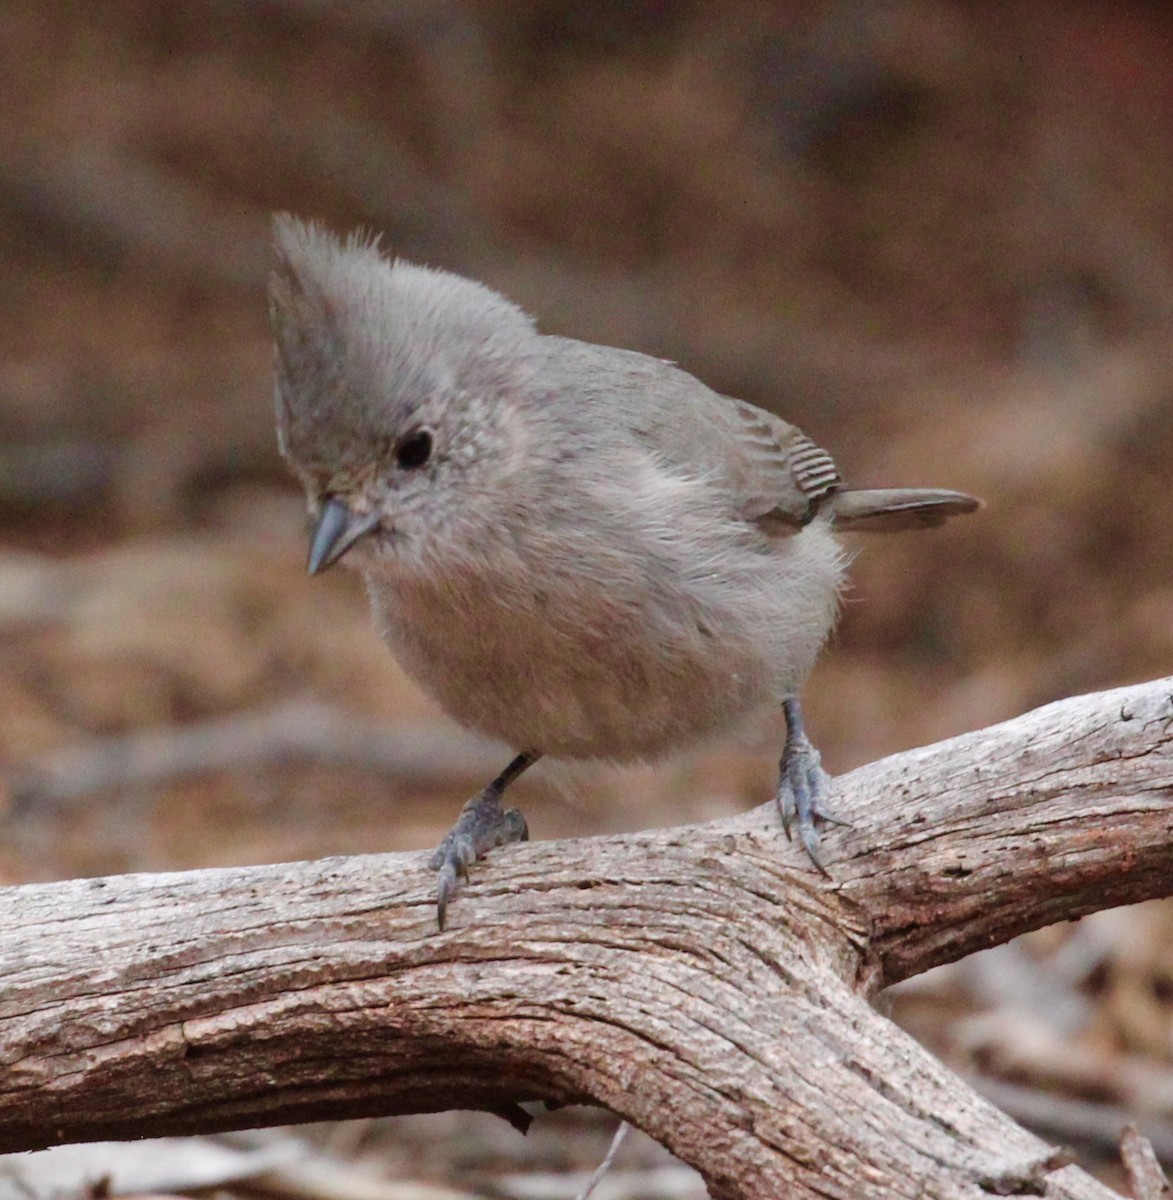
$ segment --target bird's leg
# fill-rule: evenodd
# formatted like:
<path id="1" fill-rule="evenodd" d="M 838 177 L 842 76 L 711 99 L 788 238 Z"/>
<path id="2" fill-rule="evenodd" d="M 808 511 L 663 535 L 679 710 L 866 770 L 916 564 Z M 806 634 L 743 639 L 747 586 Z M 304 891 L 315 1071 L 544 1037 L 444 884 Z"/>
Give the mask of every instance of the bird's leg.
<path id="1" fill-rule="evenodd" d="M 782 706 L 787 725 L 787 736 L 780 764 L 780 777 L 776 799 L 786 837 L 790 839 L 792 819 L 797 826 L 799 836 L 811 861 L 820 872 L 827 874 L 819 855 L 819 832 L 815 822 L 846 824 L 824 807 L 823 802 L 830 784 L 830 777 L 822 767 L 820 756 L 805 733 L 800 702 L 797 696 L 788 696 L 783 701 Z"/>
<path id="2" fill-rule="evenodd" d="M 523 815 L 516 809 L 502 810 L 501 798 L 506 787 L 539 759 L 540 753 L 528 751 L 518 754 L 490 784 L 465 804 L 458 819 L 432 855 L 431 866 L 438 871 L 437 896 L 437 918 L 440 929 L 444 928 L 448 903 L 455 892 L 460 878 L 468 879 L 468 867 L 492 848 L 509 843 L 528 840 L 528 829 Z"/>

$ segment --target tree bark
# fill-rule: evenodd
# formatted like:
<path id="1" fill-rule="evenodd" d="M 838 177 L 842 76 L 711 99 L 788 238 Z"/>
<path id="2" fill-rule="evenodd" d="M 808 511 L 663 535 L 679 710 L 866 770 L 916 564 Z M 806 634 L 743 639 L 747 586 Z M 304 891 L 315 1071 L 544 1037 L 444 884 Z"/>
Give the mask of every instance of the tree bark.
<path id="1" fill-rule="evenodd" d="M 433 876 L 423 855 L 378 855 L 252 868 L 106 878 L 4 889 L 0 946 L 0 1151 L 31 1149 L 62 1141 L 139 1137 L 328 1118 L 477 1107 L 519 1118 L 519 1100 L 601 1103 L 646 1131 L 704 1174 L 714 1197 L 963 1198 L 1015 1193 L 1088 1200 L 1114 1195 L 991 1106 L 867 1003 L 875 988 L 1053 921 L 1173 892 L 1173 678 L 1051 705 L 1008 723 L 878 762 L 837 780 L 832 804 L 853 826 L 826 833 L 827 880 L 782 835 L 772 805 L 704 826 L 503 848 L 477 867 L 437 933 Z"/>

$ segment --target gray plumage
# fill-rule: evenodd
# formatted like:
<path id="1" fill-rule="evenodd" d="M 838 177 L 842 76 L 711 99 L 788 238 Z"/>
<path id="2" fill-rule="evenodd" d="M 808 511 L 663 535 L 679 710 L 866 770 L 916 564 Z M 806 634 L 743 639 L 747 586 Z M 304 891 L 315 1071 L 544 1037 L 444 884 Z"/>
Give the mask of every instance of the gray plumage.
<path id="1" fill-rule="evenodd" d="M 978 507 L 973 498 L 949 491 L 844 489 L 831 458 L 791 424 L 748 404 L 723 397 L 673 365 L 641 354 L 541 334 L 518 308 L 486 287 L 451 274 L 384 259 L 370 239 L 345 240 L 285 216 L 275 223 L 277 263 L 271 286 L 280 445 L 320 518 L 315 568 L 344 554 L 365 580 L 380 631 L 406 670 L 458 720 L 530 753 L 621 761 L 652 758 L 742 724 L 756 712 L 796 696 L 835 620 L 845 565 L 833 529 L 893 529 L 929 525 Z"/>

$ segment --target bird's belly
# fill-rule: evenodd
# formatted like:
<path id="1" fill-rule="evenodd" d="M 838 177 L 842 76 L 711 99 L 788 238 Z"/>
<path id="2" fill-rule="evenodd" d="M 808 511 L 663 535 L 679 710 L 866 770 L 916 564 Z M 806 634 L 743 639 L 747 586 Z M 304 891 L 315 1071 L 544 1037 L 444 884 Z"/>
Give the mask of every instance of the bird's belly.
<path id="1" fill-rule="evenodd" d="M 585 595 L 582 586 L 536 593 L 509 587 L 425 587 L 400 581 L 394 586 L 371 584 L 372 605 L 385 637 L 404 668 L 459 722 L 502 740 L 515 749 L 531 749 L 552 756 L 627 761 L 657 757 L 737 725 L 751 713 L 777 699 L 776 673 L 763 650 L 714 621 L 706 622 L 669 605 L 627 604 L 603 588 Z"/>

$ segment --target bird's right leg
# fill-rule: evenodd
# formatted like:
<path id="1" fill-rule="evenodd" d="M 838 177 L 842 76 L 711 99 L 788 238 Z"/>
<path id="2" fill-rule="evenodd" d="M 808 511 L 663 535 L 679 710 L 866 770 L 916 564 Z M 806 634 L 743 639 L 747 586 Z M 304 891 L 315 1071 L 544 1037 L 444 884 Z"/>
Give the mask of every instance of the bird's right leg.
<path id="1" fill-rule="evenodd" d="M 525 819 L 518 809 L 503 810 L 501 800 L 506 787 L 539 759 L 539 752 L 527 751 L 517 755 L 499 776 L 465 804 L 458 819 L 432 855 L 431 867 L 438 871 L 437 890 L 437 916 L 439 928 L 444 928 L 448 903 L 457 889 L 459 879 L 468 879 L 468 868 L 492 848 L 509 843 L 528 840 L 528 830 Z"/>

